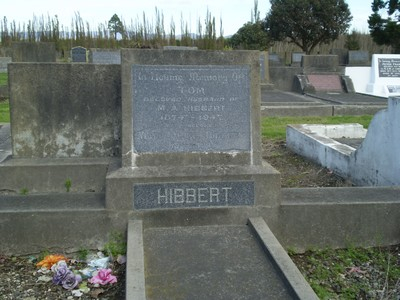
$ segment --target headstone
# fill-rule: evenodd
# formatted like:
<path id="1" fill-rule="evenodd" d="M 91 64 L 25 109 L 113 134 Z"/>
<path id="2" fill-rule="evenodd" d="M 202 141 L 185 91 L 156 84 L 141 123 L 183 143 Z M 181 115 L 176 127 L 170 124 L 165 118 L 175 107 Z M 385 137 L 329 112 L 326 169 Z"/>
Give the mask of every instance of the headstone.
<path id="1" fill-rule="evenodd" d="M 121 64 L 121 54 L 120 50 L 106 49 L 93 49 L 95 48 L 89 50 L 89 61 L 90 63 L 99 64 Z"/>
<path id="2" fill-rule="evenodd" d="M 195 51 L 177 50 L 171 51 L 123 49 L 121 53 L 122 57 L 122 118 L 123 124 L 122 147 L 122 168 L 109 175 L 107 181 L 107 194 L 112 201 L 107 201 L 107 207 L 140 210 L 255 206 L 270 201 L 274 207 L 277 200 L 276 172 L 268 164 L 263 164 L 261 154 L 260 123 L 260 68 L 258 51 L 239 51 L 225 52 L 213 51 Z M 260 185 L 271 185 L 267 196 L 256 193 Z M 274 179 L 268 183 L 264 180 L 269 176 Z M 248 175 L 257 173 L 256 178 Z"/>
<path id="3" fill-rule="evenodd" d="M 261 51 L 260 54 L 260 77 L 261 83 L 267 83 L 270 81 L 269 74 L 269 56 L 268 52 L 264 51 Z"/>
<path id="4" fill-rule="evenodd" d="M 163 49 L 166 50 L 198 50 L 198 47 L 182 46 L 164 46 Z"/>
<path id="5" fill-rule="evenodd" d="M 396 96 L 400 95 L 400 55 L 392 54 L 375 54 L 372 56 L 371 73 L 370 80 L 365 91 L 369 94 L 382 97 Z"/>
<path id="6" fill-rule="evenodd" d="M 292 57 L 291 62 L 292 66 L 299 66 L 301 65 L 302 57 L 305 54 L 302 52 L 294 52 L 293 54 L 292 52 Z"/>
<path id="7" fill-rule="evenodd" d="M 335 73 L 338 72 L 338 65 L 339 61 L 337 55 L 303 55 L 301 65 L 303 69 L 304 74 L 333 72 Z"/>
<path id="8" fill-rule="evenodd" d="M 10 57 L 0 57 L 0 73 L 7 73 L 8 68 L 8 64 L 12 62 L 12 58 Z"/>
<path id="9" fill-rule="evenodd" d="M 269 58 L 268 56 L 269 61 L 269 65 L 272 66 L 282 66 L 282 61 L 281 57 L 277 54 L 275 53 L 269 54 Z"/>
<path id="10" fill-rule="evenodd" d="M 370 64 L 369 52 L 367 51 L 349 51 L 348 54 L 348 65 L 353 66 L 369 66 Z"/>
<path id="11" fill-rule="evenodd" d="M 339 65 L 341 65 L 342 66 L 347 64 L 348 62 L 348 51 L 349 50 L 340 48 L 341 49 L 331 49 L 329 52 L 329 54 L 333 55 L 337 55 L 339 60 Z"/>
<path id="12" fill-rule="evenodd" d="M 12 61 L 15 62 L 56 62 L 56 54 L 55 43 L 51 42 L 42 42 L 38 43 L 28 42 L 12 42 Z"/>
<path id="13" fill-rule="evenodd" d="M 72 62 L 82 62 L 86 63 L 87 61 L 87 52 L 86 48 L 79 46 L 77 47 L 73 47 L 71 50 L 71 54 Z"/>

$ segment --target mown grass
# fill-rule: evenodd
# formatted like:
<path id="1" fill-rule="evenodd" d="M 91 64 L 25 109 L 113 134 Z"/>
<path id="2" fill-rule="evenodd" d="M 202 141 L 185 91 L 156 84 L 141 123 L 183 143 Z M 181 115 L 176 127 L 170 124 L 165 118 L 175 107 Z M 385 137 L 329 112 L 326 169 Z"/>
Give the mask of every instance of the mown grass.
<path id="1" fill-rule="evenodd" d="M 6 73 L 0 73 L 0 85 L 7 85 L 8 83 L 8 74 Z"/>
<path id="2" fill-rule="evenodd" d="M 344 116 L 322 117 L 266 117 L 262 118 L 262 129 L 261 127 L 262 137 L 264 138 L 276 140 L 285 140 L 286 136 L 286 126 L 289 124 L 335 124 L 354 123 L 358 123 L 364 126 L 364 128 L 368 128 L 373 116 L 371 115 L 364 115 L 360 116 Z"/>
<path id="3" fill-rule="evenodd" d="M 6 101 L 0 102 L 0 123 L 9 123 L 10 121 L 10 113 L 9 106 L 9 102 L 8 100 Z"/>

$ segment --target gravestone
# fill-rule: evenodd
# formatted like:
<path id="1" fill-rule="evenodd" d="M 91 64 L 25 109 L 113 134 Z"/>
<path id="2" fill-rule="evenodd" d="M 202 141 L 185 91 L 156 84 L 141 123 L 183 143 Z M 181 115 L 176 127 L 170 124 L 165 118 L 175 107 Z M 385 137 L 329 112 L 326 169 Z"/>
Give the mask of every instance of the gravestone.
<path id="1" fill-rule="evenodd" d="M 122 49 L 121 53 L 122 59 L 122 129 L 122 167 L 107 176 L 107 207 L 134 210 L 230 207 L 277 205 L 277 197 L 279 188 L 279 174 L 269 165 L 262 161 L 260 131 L 260 70 L 258 51 L 247 51 L 221 52 L 176 50 L 172 51 Z"/>
<path id="2" fill-rule="evenodd" d="M 339 60 L 337 55 L 304 55 L 300 58 L 302 58 L 301 65 L 303 69 L 304 74 L 320 73 L 324 73 L 329 72 L 334 73 L 338 72 L 338 68 Z"/>
<path id="3" fill-rule="evenodd" d="M 0 73 L 7 73 L 8 67 L 7 67 L 9 63 L 13 62 L 12 61 L 11 57 L 0 57 Z"/>
<path id="4" fill-rule="evenodd" d="M 198 47 L 182 46 L 164 46 L 163 49 L 166 50 L 198 50 Z"/>
<path id="5" fill-rule="evenodd" d="M 335 48 L 337 49 L 330 49 L 329 54 L 333 55 L 337 55 L 339 60 L 339 65 L 341 65 L 342 66 L 347 64 L 348 62 L 348 50 L 346 49 L 339 49 Z"/>
<path id="6" fill-rule="evenodd" d="M 267 83 L 270 81 L 269 78 L 269 56 L 268 52 L 264 51 L 261 51 L 260 54 L 260 77 L 261 83 Z"/>
<path id="7" fill-rule="evenodd" d="M 348 65 L 353 66 L 369 66 L 370 64 L 369 52 L 367 51 L 349 51 L 348 54 Z"/>
<path id="8" fill-rule="evenodd" d="M 121 64 L 121 54 L 120 50 L 106 49 L 99 49 L 91 48 L 89 52 L 89 61 L 90 63 L 99 64 Z"/>
<path id="9" fill-rule="evenodd" d="M 55 43 L 51 42 L 41 42 L 37 43 L 31 42 L 12 42 L 12 61 L 15 62 L 56 62 L 56 54 Z"/>
<path id="10" fill-rule="evenodd" d="M 271 55 L 270 53 L 268 57 L 269 61 L 269 65 L 272 66 L 281 66 L 283 65 L 281 57 L 277 54 L 276 53 L 272 53 Z"/>
<path id="11" fill-rule="evenodd" d="M 375 96 L 385 97 L 394 96 L 400 96 L 400 55 L 392 54 L 374 54 L 372 57 L 371 74 L 369 83 L 367 85 L 366 92 Z"/>
<path id="12" fill-rule="evenodd" d="M 294 66 L 299 66 L 301 65 L 302 57 L 305 54 L 302 52 L 294 52 L 293 54 L 292 52 L 291 65 Z"/>
<path id="13" fill-rule="evenodd" d="M 77 47 L 73 47 L 71 50 L 71 54 L 72 62 L 82 62 L 86 63 L 87 61 L 87 52 L 86 48 L 79 46 Z"/>

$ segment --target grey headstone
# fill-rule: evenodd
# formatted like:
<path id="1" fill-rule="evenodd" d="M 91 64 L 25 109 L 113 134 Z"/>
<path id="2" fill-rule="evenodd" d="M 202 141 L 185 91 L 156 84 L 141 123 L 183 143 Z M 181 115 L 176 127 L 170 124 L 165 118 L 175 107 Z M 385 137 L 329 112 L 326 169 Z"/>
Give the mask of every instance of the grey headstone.
<path id="1" fill-rule="evenodd" d="M 117 50 L 91 49 L 89 55 L 89 61 L 90 63 L 99 64 L 121 64 L 121 54 L 120 50 Z"/>
<path id="2" fill-rule="evenodd" d="M 31 42 L 12 42 L 12 62 L 56 62 L 56 54 L 55 43 L 51 42 L 41 42 L 37 43 Z"/>
<path id="3" fill-rule="evenodd" d="M 8 69 L 8 67 L 7 69 L 8 64 L 12 62 L 12 58 L 10 57 L 0 57 L 0 73 L 6 73 Z"/>
<path id="4" fill-rule="evenodd" d="M 250 67 L 246 65 L 206 66 L 134 65 L 132 69 L 133 121 L 133 141 L 134 151 L 138 153 L 155 152 L 167 153 L 188 152 L 211 152 L 250 151 Z"/>
<path id="5" fill-rule="evenodd" d="M 135 209 L 155 209 L 178 208 L 220 207 L 250 205 L 254 205 L 254 181 L 236 181 L 234 182 L 193 182 L 171 183 L 147 184 L 135 184 L 133 188 L 134 206 Z"/>
<path id="6" fill-rule="evenodd" d="M 261 82 L 264 82 L 265 80 L 266 75 L 265 72 L 265 55 L 262 51 L 260 54 L 259 62 L 260 60 L 260 78 Z"/>
<path id="7" fill-rule="evenodd" d="M 348 54 L 348 63 L 349 65 L 364 66 L 369 66 L 370 64 L 369 52 L 367 51 L 349 51 Z"/>
<path id="8" fill-rule="evenodd" d="M 181 46 L 164 46 L 163 49 L 166 50 L 198 50 L 198 47 Z"/>
<path id="9" fill-rule="evenodd" d="M 293 53 L 292 54 L 292 64 L 300 65 L 301 64 L 302 56 L 305 54 L 302 52 L 298 52 L 300 53 L 295 52 Z"/>
<path id="10" fill-rule="evenodd" d="M 79 46 L 71 49 L 71 54 L 72 62 L 87 62 L 86 51 L 87 51 L 86 48 Z"/>
<path id="11" fill-rule="evenodd" d="M 269 62 L 270 66 L 280 66 L 282 65 L 282 61 L 279 55 L 277 54 L 269 54 Z"/>
<path id="12" fill-rule="evenodd" d="M 348 64 L 348 52 L 350 52 L 346 49 L 331 49 L 329 52 L 329 54 L 333 55 L 337 55 L 339 60 L 339 65 L 344 65 Z"/>

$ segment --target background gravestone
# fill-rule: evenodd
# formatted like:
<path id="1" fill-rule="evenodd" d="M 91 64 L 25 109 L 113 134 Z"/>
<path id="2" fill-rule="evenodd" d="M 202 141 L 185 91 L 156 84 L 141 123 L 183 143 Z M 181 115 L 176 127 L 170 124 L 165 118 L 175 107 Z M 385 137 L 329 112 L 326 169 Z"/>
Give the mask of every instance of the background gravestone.
<path id="1" fill-rule="evenodd" d="M 71 56 L 72 62 L 82 62 L 86 63 L 87 61 L 87 52 L 86 48 L 79 46 L 71 49 Z"/>
<path id="2" fill-rule="evenodd" d="M 92 48 L 89 52 L 89 63 L 100 64 L 121 64 L 121 54 L 120 50 L 108 49 L 99 49 Z"/>
<path id="3" fill-rule="evenodd" d="M 49 42 L 40 42 L 36 43 L 30 42 L 12 42 L 12 61 L 15 62 L 56 62 L 56 56 L 55 43 Z"/>
<path id="4" fill-rule="evenodd" d="M 0 73 L 7 73 L 8 68 L 8 64 L 12 62 L 12 58 L 10 57 L 0 57 Z"/>
<path id="5" fill-rule="evenodd" d="M 370 61 L 369 52 L 367 51 L 349 51 L 348 54 L 348 65 L 355 66 L 368 66 L 370 65 Z"/>

